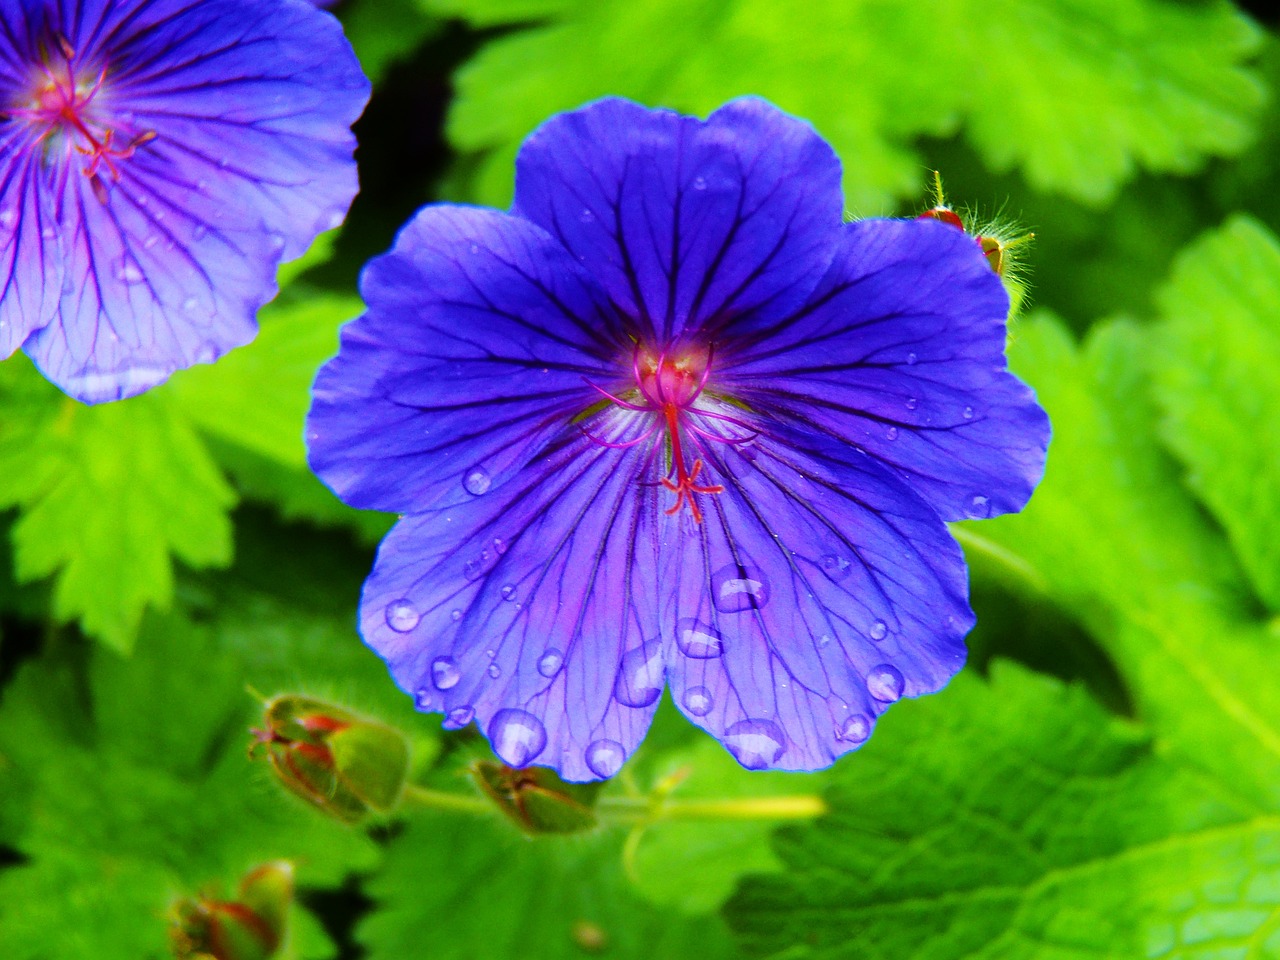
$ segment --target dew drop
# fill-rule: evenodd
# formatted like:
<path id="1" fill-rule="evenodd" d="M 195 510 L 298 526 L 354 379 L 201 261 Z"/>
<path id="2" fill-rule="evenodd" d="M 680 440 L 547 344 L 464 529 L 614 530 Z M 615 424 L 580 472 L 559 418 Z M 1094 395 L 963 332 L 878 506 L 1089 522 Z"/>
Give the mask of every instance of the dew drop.
<path id="1" fill-rule="evenodd" d="M 697 619 L 684 619 L 677 624 L 676 637 L 677 646 L 685 656 L 695 659 L 711 659 L 721 656 L 723 649 L 722 636 L 716 631 Z"/>
<path id="2" fill-rule="evenodd" d="M 208 181 L 204 179 L 199 179 L 197 182 L 196 187 L 199 192 L 204 192 L 208 187 Z"/>
<path id="3" fill-rule="evenodd" d="M 707 183 L 704 177 L 698 176 L 693 181 L 693 189 L 700 191 L 705 190 L 707 186 Z"/>
<path id="4" fill-rule="evenodd" d="M 507 601 L 514 601 L 516 594 L 516 587 L 511 584 L 506 584 L 501 587 L 500 593 L 503 599 Z"/>
<path id="5" fill-rule="evenodd" d="M 601 778 L 608 779 L 616 775 L 623 765 L 626 759 L 626 752 L 622 745 L 615 741 L 607 739 L 600 739 L 589 744 L 584 754 L 586 764 L 591 771 Z"/>
<path id="6" fill-rule="evenodd" d="M 891 665 L 887 664 L 882 664 L 869 671 L 866 680 L 866 686 L 871 696 L 878 701 L 888 703 L 896 701 L 902 696 L 905 683 L 901 672 Z"/>
<path id="7" fill-rule="evenodd" d="M 916 353 L 912 352 L 907 354 L 906 360 L 907 365 L 914 365 L 917 361 L 918 358 Z"/>
<path id="8" fill-rule="evenodd" d="M 426 711 L 430 709 L 432 701 L 432 693 L 430 689 L 426 687 L 422 687 L 417 690 L 415 694 L 414 700 L 416 708 L 421 711 Z"/>
<path id="9" fill-rule="evenodd" d="M 155 235 L 149 235 L 144 241 L 142 245 L 144 250 L 152 250 L 159 242 L 159 237 Z"/>
<path id="10" fill-rule="evenodd" d="M 972 419 L 974 415 L 974 409 L 970 406 L 966 406 L 963 411 L 963 417 L 967 420 Z"/>
<path id="11" fill-rule="evenodd" d="M 459 609 L 455 609 L 451 611 L 450 616 L 452 621 L 457 622 L 461 620 L 462 616 L 462 611 Z"/>
<path id="12" fill-rule="evenodd" d="M 198 242 L 207 236 L 208 230 L 207 226 L 202 223 L 198 223 L 193 229 L 192 234 L 193 240 Z"/>
<path id="13" fill-rule="evenodd" d="M 836 733 L 837 739 L 856 744 L 861 744 L 867 740 L 871 731 L 871 724 L 863 714 L 854 714 L 845 720 L 839 727 Z"/>
<path id="14" fill-rule="evenodd" d="M 966 506 L 966 513 L 969 518 L 974 519 L 985 519 L 990 517 L 992 510 L 989 498 L 985 496 L 975 495 L 970 500 Z"/>
<path id="15" fill-rule="evenodd" d="M 189 297 L 182 303 L 183 310 L 188 313 L 195 313 L 199 306 L 199 302 L 197 298 L 193 297 Z"/>
<path id="16" fill-rule="evenodd" d="M 888 440 L 892 441 L 896 440 L 899 434 L 899 429 L 891 425 L 886 432 L 886 436 Z"/>
<path id="17" fill-rule="evenodd" d="M 918 402 L 917 398 L 911 397 L 905 401 L 905 405 L 908 410 L 915 410 L 918 406 Z"/>
<path id="18" fill-rule="evenodd" d="M 489 677 L 493 679 L 498 679 L 501 675 L 501 669 L 499 665 L 495 663 L 491 663 L 488 667 L 486 672 Z"/>
<path id="19" fill-rule="evenodd" d="M 769 598 L 769 584 L 763 573 L 753 566 L 742 564 L 731 564 L 722 568 L 713 575 L 711 583 L 713 604 L 722 612 L 737 612 L 765 607 Z"/>
<path id="20" fill-rule="evenodd" d="M 521 709 L 509 708 L 498 711 L 490 721 L 488 733 L 495 752 L 501 760 L 513 767 L 522 767 L 537 757 L 546 746 L 546 731 L 542 724 L 535 716 Z"/>
<path id="21" fill-rule="evenodd" d="M 483 575 L 485 570 L 485 566 L 482 560 L 477 559 L 473 559 L 464 564 L 463 571 L 464 577 L 470 581 L 475 581 Z"/>
<path id="22" fill-rule="evenodd" d="M 537 665 L 537 670 L 543 677 L 551 678 L 559 671 L 563 663 L 563 654 L 557 648 L 548 648 L 539 659 Z"/>
<path id="23" fill-rule="evenodd" d="M 471 254 L 477 254 L 480 252 L 480 248 L 478 244 L 472 243 L 469 248 Z"/>
<path id="24" fill-rule="evenodd" d="M 731 725 L 723 734 L 723 743 L 743 767 L 755 770 L 767 768 L 776 762 L 785 751 L 785 737 L 779 727 L 770 720 L 749 718 Z"/>
<path id="25" fill-rule="evenodd" d="M 879 641 L 884 640 L 888 633 L 888 627 L 885 621 L 877 618 L 871 625 L 868 631 L 870 638 L 875 641 Z"/>
<path id="26" fill-rule="evenodd" d="M 839 581 L 845 579 L 850 571 L 851 563 L 848 558 L 833 554 L 826 554 L 821 557 L 819 563 L 824 573 L 833 581 Z"/>
<path id="27" fill-rule="evenodd" d="M 475 715 L 474 708 L 468 705 L 461 705 L 454 708 L 449 711 L 442 726 L 447 729 L 458 729 L 464 727 L 471 722 Z"/>
<path id="28" fill-rule="evenodd" d="M 483 467 L 475 466 L 465 472 L 462 481 L 465 491 L 474 496 L 479 496 L 484 494 L 490 489 L 492 482 L 490 475 Z"/>
<path id="29" fill-rule="evenodd" d="M 52 226 L 46 226 L 41 231 L 41 235 L 43 239 L 53 239 L 57 234 L 56 229 Z"/>
<path id="30" fill-rule="evenodd" d="M 817 644 L 819 648 L 826 648 L 833 642 L 833 638 L 828 634 L 824 634 L 818 638 Z"/>
<path id="31" fill-rule="evenodd" d="M 125 257 L 116 266 L 115 271 L 115 275 L 117 279 L 127 284 L 136 284 L 142 282 L 145 278 L 143 273 L 139 266 L 132 259 Z"/>
<path id="32" fill-rule="evenodd" d="M 457 685 L 461 678 L 461 674 L 455 662 L 450 657 L 442 657 L 434 660 L 431 665 L 432 679 L 437 689 L 444 690 L 450 689 Z"/>
<path id="33" fill-rule="evenodd" d="M 219 168 L 224 169 L 228 168 L 230 164 L 229 159 L 224 157 L 219 159 L 218 164 Z"/>
<path id="34" fill-rule="evenodd" d="M 589 209 L 584 208 L 579 215 L 579 221 L 585 224 L 594 222 L 595 216 L 593 212 Z"/>
<path id="35" fill-rule="evenodd" d="M 665 673 L 660 644 L 655 640 L 629 651 L 623 656 L 615 681 L 613 693 L 616 700 L 626 706 L 639 708 L 653 704 L 660 696 L 664 685 Z"/>
<path id="36" fill-rule="evenodd" d="M 495 537 L 492 541 L 492 546 L 496 554 L 500 556 L 506 553 L 508 546 L 507 542 L 503 538 Z"/>
<path id="37" fill-rule="evenodd" d="M 410 600 L 404 598 L 400 598 L 388 604 L 385 610 L 385 618 L 389 627 L 396 632 L 405 633 L 414 629 L 420 621 L 420 613 Z"/>
<path id="38" fill-rule="evenodd" d="M 281 234 L 277 233 L 273 233 L 268 236 L 269 245 L 273 251 L 280 251 L 286 246 L 286 238 Z"/>
<path id="39" fill-rule="evenodd" d="M 0 227 L 9 228 L 13 226 L 17 219 L 17 215 L 15 211 L 11 209 L 0 210 Z"/>
<path id="40" fill-rule="evenodd" d="M 712 709 L 714 705 L 714 697 L 706 687 L 696 686 L 688 689 L 685 693 L 682 701 L 685 708 L 691 716 L 700 717 L 706 716 Z"/>

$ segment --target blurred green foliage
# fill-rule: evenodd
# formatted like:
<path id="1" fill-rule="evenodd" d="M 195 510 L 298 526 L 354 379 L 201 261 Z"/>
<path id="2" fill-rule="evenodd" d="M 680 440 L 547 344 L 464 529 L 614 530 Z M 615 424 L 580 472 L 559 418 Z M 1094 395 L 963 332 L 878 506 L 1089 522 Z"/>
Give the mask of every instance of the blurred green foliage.
<path id="1" fill-rule="evenodd" d="M 829 0 L 801 5 L 755 0 L 346 0 L 337 8 L 377 90 L 359 131 L 365 190 L 345 228 L 288 269 L 255 343 L 133 401 L 88 409 L 65 399 L 18 357 L 0 371 L 0 663 L 0 956 L 7 960 L 149 960 L 166 956 L 166 916 L 180 897 L 228 891 L 255 864 L 293 861 L 300 891 L 287 955 L 298 960 L 479 957 L 1092 958 L 1280 959 L 1280 181 L 1280 43 L 1228 2 L 1159 0 Z M 942 169 L 949 197 L 1032 227 L 1032 309 L 1013 329 L 1010 360 L 1051 412 L 1055 432 L 1046 479 L 1024 514 L 955 527 L 970 559 L 979 622 L 971 668 L 940 695 L 895 706 L 866 747 L 818 775 L 748 774 L 665 704 L 644 747 L 599 798 L 600 828 L 569 836 L 526 838 L 479 795 L 465 769 L 484 743 L 416 713 L 354 631 L 360 583 L 390 518 L 346 509 L 307 471 L 301 433 L 311 379 L 360 305 L 353 278 L 418 203 L 439 199 L 505 204 L 519 141 L 548 114 L 609 93 L 698 113 L 752 92 L 812 121 L 843 157 L 847 205 L 854 214 L 910 213 L 924 206 L 929 169 Z M 245 756 L 262 698 L 289 691 L 337 702 L 409 734 L 420 802 L 359 828 L 331 822 L 286 793 Z"/>

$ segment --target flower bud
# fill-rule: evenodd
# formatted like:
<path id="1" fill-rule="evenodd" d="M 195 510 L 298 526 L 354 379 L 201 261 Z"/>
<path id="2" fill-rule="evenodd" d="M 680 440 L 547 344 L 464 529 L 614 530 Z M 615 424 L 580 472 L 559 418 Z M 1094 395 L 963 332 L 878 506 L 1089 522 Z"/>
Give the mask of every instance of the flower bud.
<path id="1" fill-rule="evenodd" d="M 538 767 L 514 768 L 489 761 L 477 761 L 472 766 L 472 773 L 478 785 L 521 830 L 531 835 L 551 833 L 560 834 L 579 832 L 593 828 L 598 823 L 593 808 L 602 783 L 573 784 L 565 782 L 551 769 Z"/>
<path id="2" fill-rule="evenodd" d="M 287 918 L 293 895 L 293 865 L 285 861 L 277 861 L 254 868 L 241 880 L 236 901 L 224 901 L 202 896 L 180 900 L 173 907 L 171 913 L 170 938 L 174 954 L 180 960 L 267 960 L 276 956 L 285 938 Z"/>
<path id="3" fill-rule="evenodd" d="M 266 704 L 263 730 L 254 730 L 255 742 L 249 750 L 254 757 L 265 753 L 279 779 L 288 789 L 332 816 L 351 824 L 372 812 L 386 812 L 396 807 L 408 775 L 409 747 L 404 735 L 391 727 L 333 705 L 304 696 L 288 694 L 275 697 Z"/>
<path id="4" fill-rule="evenodd" d="M 1034 234 L 1020 230 L 1014 223 L 999 218 L 978 225 L 970 213 L 960 214 L 946 204 L 940 174 L 935 170 L 933 189 L 934 206 L 918 215 L 916 219 L 935 219 L 961 230 L 973 238 L 995 272 L 1005 283 L 1014 299 L 1020 299 L 1023 285 L 1017 277 L 1019 262 L 1016 254 L 1017 248 L 1034 238 Z"/>

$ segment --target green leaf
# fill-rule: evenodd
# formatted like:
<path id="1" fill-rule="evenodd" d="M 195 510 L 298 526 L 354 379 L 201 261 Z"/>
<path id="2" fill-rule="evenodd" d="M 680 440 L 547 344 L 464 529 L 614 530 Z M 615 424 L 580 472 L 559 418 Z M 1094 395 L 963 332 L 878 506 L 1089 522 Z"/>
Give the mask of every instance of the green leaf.
<path id="1" fill-rule="evenodd" d="M 57 574 L 53 611 L 60 620 L 80 619 L 83 630 L 124 652 L 131 646 L 143 611 L 148 605 L 166 608 L 173 597 L 172 554 L 192 568 L 227 565 L 231 555 L 231 528 L 227 512 L 236 500 L 196 433 L 164 396 L 155 394 L 89 408 L 59 395 L 27 362 L 15 359 L 0 367 L 0 405 L 6 412 L 0 423 L 0 507 L 20 507 L 23 513 L 12 529 L 17 579 L 28 581 Z"/>
<path id="2" fill-rule="evenodd" d="M 441 22 L 428 14 L 428 5 L 421 0 L 356 0 L 343 11 L 343 21 L 346 33 L 366 73 L 376 86 L 394 63 L 409 54 L 437 31 Z"/>
<path id="3" fill-rule="evenodd" d="M 511 194 L 511 166 L 519 142 L 548 115 L 609 94 L 704 115 L 734 95 L 759 94 L 815 124 L 844 160 L 846 200 L 858 214 L 884 213 L 894 197 L 919 196 L 922 164 L 909 145 L 919 135 L 947 135 L 963 122 L 971 140 L 995 168 L 1021 167 L 1033 185 L 1096 203 L 1108 198 L 1138 167 L 1181 172 L 1195 170 L 1207 155 L 1239 153 L 1250 137 L 1264 89 L 1242 62 L 1258 45 L 1259 30 L 1225 1 L 1182 6 L 1153 0 L 950 0 L 942 4 L 914 5 L 881 0 L 822 0 L 797 10 L 768 0 L 728 0 L 692 5 L 674 0 L 514 4 L 505 18 L 492 0 L 436 0 L 445 11 L 469 13 L 478 25 L 525 22 L 532 13 L 546 24 L 501 38 L 488 45 L 458 76 L 459 98 L 449 120 L 449 136 L 461 151 L 491 151 L 477 172 L 473 191 L 479 200 L 504 207 Z"/>
<path id="4" fill-rule="evenodd" d="M 728 917 L 752 955 L 843 958 L 1129 960 L 1136 957 L 1237 958 L 1280 956 L 1280 818 L 1238 798 L 1229 780 L 1216 781 L 1164 754 L 1144 730 L 1107 716 L 1086 694 L 1009 664 L 997 663 L 989 683 L 963 673 L 942 694 L 898 706 L 883 718 L 871 743 L 836 766 L 828 798 L 833 814 L 802 828 L 786 828 L 775 845 L 787 873 L 750 880 L 728 906 Z"/>
<path id="5" fill-rule="evenodd" d="M 1280 523 L 1280 242 L 1265 227 L 1249 219 L 1237 217 L 1184 251 L 1159 299 L 1165 322 L 1157 349 L 1151 354 L 1158 399 L 1166 417 L 1161 434 L 1189 469 L 1188 481 L 1229 534 L 1233 546 L 1260 597 L 1275 611 L 1280 611 L 1280 542 L 1274 534 Z"/>
<path id="6" fill-rule="evenodd" d="M 1023 513 L 955 528 L 979 574 L 1006 573 L 1016 587 L 1053 601 L 1081 622 L 1114 659 L 1138 709 L 1167 746 L 1269 809 L 1280 803 L 1280 645 L 1243 590 L 1241 574 L 1229 547 L 1181 482 L 1181 470 L 1160 445 L 1145 365 L 1151 352 L 1149 337 L 1129 323 L 1099 325 L 1079 350 L 1058 323 L 1042 315 L 1022 325 L 1010 352 L 1014 368 L 1035 387 L 1055 426 L 1045 478 Z"/>
<path id="7" fill-rule="evenodd" d="M 0 928 L 0 955 L 9 960 L 135 960 L 164 954 L 164 913 L 175 896 L 228 887 L 251 866 L 274 859 L 293 860 L 303 886 L 336 885 L 351 871 L 369 869 L 378 859 L 377 847 L 364 835 L 319 816 L 271 782 L 269 769 L 247 759 L 248 730 L 259 712 L 245 686 L 266 686 L 287 672 L 295 685 L 338 685 L 363 673 L 339 665 L 352 662 L 346 655 L 306 658 L 315 645 L 362 647 L 340 623 L 241 595 L 232 620 L 205 627 L 178 615 L 150 619 L 133 657 L 126 660 L 105 649 L 57 648 L 24 665 L 6 690 L 0 716 L 0 804 L 11 810 L 9 797 L 18 798 L 27 810 L 12 841 L 26 862 L 0 871 L 0 901 L 6 905 Z M 317 958 L 329 952 L 311 930 L 298 955 Z M 253 630 L 250 615 L 267 615 L 268 629 Z M 259 648 L 253 660 L 242 652 L 251 645 Z M 381 667 L 370 654 L 365 670 Z"/>
<path id="8" fill-rule="evenodd" d="M 527 838 L 503 821 L 420 815 L 389 848 L 384 869 L 369 880 L 368 891 L 378 905 L 357 927 L 357 937 L 371 960 L 471 960 L 478 957 L 519 957 L 523 960 L 560 960 L 600 953 L 617 960 L 684 957 L 713 960 L 734 955 L 725 930 L 715 917 L 683 919 L 644 904 L 629 888 L 621 870 L 621 835 L 616 832 L 584 836 Z"/>
<path id="9" fill-rule="evenodd" d="M 738 879 L 749 873 L 765 873 L 779 866 L 767 842 L 776 824 L 768 819 L 743 820 L 709 819 L 695 822 L 665 821 L 644 829 L 629 858 L 629 872 L 639 892 L 656 904 L 671 906 L 690 914 L 704 913 L 718 908 L 732 892 Z M 726 801 L 760 798 L 818 790 L 822 776 L 745 771 L 716 741 L 702 735 L 691 749 L 664 753 L 657 765 L 658 778 L 674 775 L 681 781 L 670 797 L 678 802 L 709 798 Z M 673 882 L 673 877 L 696 878 L 695 882 Z"/>

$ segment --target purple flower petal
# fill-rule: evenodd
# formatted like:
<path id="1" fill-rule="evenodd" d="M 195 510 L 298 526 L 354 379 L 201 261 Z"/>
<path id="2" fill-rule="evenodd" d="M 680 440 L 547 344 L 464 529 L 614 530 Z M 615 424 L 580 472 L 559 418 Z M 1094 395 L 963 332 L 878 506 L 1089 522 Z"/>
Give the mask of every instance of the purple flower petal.
<path id="1" fill-rule="evenodd" d="M 757 98 L 733 100 L 704 121 L 611 98 L 549 120 L 529 137 L 518 156 L 514 213 L 543 226 L 575 255 L 642 332 L 671 341 L 687 330 L 722 327 L 736 319 L 757 313 L 772 317 L 785 313 L 813 289 L 832 257 L 842 210 L 839 163 L 829 146 L 807 125 Z"/>
<path id="2" fill-rule="evenodd" d="M 383 543 L 361 599 L 361 630 L 366 641 L 387 661 L 398 684 L 414 696 L 420 709 L 441 712 L 450 728 L 476 721 L 501 759 L 515 767 L 533 763 L 555 766 L 567 780 L 582 781 L 612 776 L 640 742 L 653 716 L 664 680 L 656 617 L 657 545 L 649 518 L 654 513 L 656 490 L 639 482 L 647 469 L 645 453 L 600 446 L 574 427 L 562 433 L 505 484 L 464 503 L 402 519 Z M 613 411 L 598 415 L 589 426 L 595 436 L 622 444 L 637 435 L 639 414 Z"/>
<path id="3" fill-rule="evenodd" d="M 63 273 L 52 200 L 36 158 L 13 147 L 11 133 L 7 138 L 0 127 L 0 360 L 9 357 L 33 332 L 45 326 L 56 314 Z M 0 22 L 7 15 L 0 10 Z"/>
<path id="4" fill-rule="evenodd" d="M 668 674 L 675 702 L 689 717 L 722 740 L 745 767 L 803 770 L 819 768 L 865 741 L 878 715 L 893 701 L 939 690 L 964 663 L 963 635 L 973 626 L 962 552 L 930 506 L 872 458 L 845 445 L 774 426 L 749 445 L 704 442 L 705 481 L 724 484 L 724 493 L 706 497 L 701 525 L 686 514 L 659 518 L 663 543 L 662 604 L 665 632 L 670 636 Z M 700 426 L 711 434 L 716 426 L 706 421 Z"/>
<path id="5" fill-rule="evenodd" d="M 312 467 L 349 503 L 366 508 L 415 513 L 439 503 L 459 503 L 499 485 L 579 412 L 604 398 L 588 381 L 611 385 L 626 351 L 617 342 L 624 337 L 601 292 L 573 259 L 540 228 L 497 211 L 439 205 L 425 209 L 402 231 L 392 252 L 371 262 L 361 284 L 370 311 L 344 328 L 340 353 L 321 370 L 307 427 Z"/>
<path id="6" fill-rule="evenodd" d="M 144 391 L 183 366 L 209 361 L 254 336 L 253 314 L 275 291 L 275 265 L 302 253 L 317 233 L 339 224 L 357 188 L 350 125 L 362 110 L 370 89 L 336 20 L 302 0 L 281 0 L 268 4 L 239 0 L 89 0 L 73 5 L 32 2 L 25 25 L 9 33 L 9 57 L 27 66 L 19 82 L 6 81 L 0 96 L 11 105 L 4 133 L 14 130 L 24 152 L 41 158 L 56 205 L 66 282 L 58 315 L 24 347 L 49 378 L 87 403 L 115 399 Z"/>
<path id="7" fill-rule="evenodd" d="M 968 236 L 947 225 L 929 221 L 870 220 L 845 225 L 840 252 L 810 301 L 792 317 L 725 344 L 719 353 L 727 389 L 755 409 L 796 420 L 869 452 L 897 472 L 947 520 L 987 517 L 1022 509 L 1043 472 L 1050 424 L 1030 389 L 1007 371 L 1004 353 L 1008 300 L 1001 283 Z"/>

